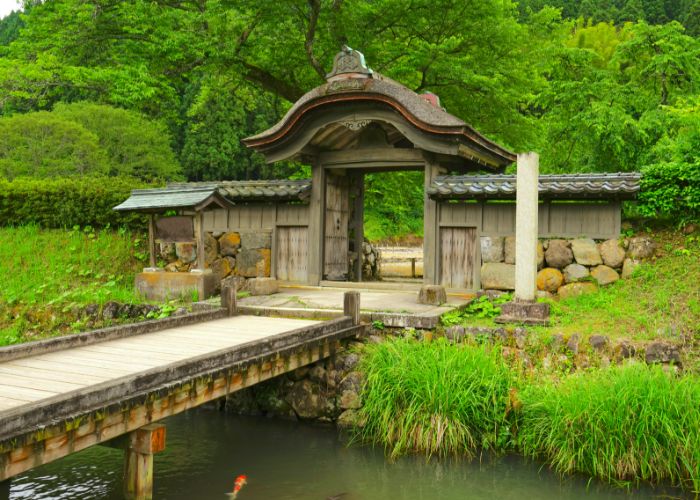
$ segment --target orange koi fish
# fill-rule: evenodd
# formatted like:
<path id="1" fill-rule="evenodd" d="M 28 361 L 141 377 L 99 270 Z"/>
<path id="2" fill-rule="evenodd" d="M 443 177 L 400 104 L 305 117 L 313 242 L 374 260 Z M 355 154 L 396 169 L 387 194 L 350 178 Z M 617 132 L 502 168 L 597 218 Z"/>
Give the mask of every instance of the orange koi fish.
<path id="1" fill-rule="evenodd" d="M 226 494 L 229 498 L 233 499 L 237 499 L 238 494 L 245 484 L 247 484 L 247 475 L 239 475 L 235 480 L 233 490 L 231 493 Z"/>

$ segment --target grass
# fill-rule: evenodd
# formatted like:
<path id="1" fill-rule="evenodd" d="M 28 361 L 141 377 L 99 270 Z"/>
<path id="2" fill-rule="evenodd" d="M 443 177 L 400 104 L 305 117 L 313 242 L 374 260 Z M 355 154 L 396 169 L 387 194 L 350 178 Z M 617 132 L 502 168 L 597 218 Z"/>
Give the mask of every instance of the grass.
<path id="1" fill-rule="evenodd" d="M 661 256 L 653 262 L 642 264 L 630 279 L 622 280 L 601 289 L 596 293 L 560 301 L 550 301 L 552 312 L 552 326 L 547 332 L 565 334 L 578 333 L 584 336 L 592 334 L 603 334 L 613 337 L 627 337 L 633 339 L 672 338 L 689 338 L 700 333 L 700 242 L 700 236 L 685 236 L 669 232 L 651 235 L 661 246 Z"/>
<path id="2" fill-rule="evenodd" d="M 146 259 L 145 244 L 140 236 L 124 230 L 115 231 L 111 230 L 96 231 L 88 227 L 82 230 L 45 230 L 32 226 L 0 229 L 0 260 L 3 264 L 3 271 L 0 277 L 0 346 L 73 331 L 81 327 L 76 312 L 81 306 L 94 303 L 101 304 L 110 300 L 129 303 L 143 302 L 135 293 L 133 285 L 134 274 L 141 268 Z"/>
<path id="3" fill-rule="evenodd" d="M 429 457 L 455 455 L 473 458 L 479 451 L 518 452 L 545 461 L 562 473 L 580 472 L 617 484 L 630 485 L 642 482 L 668 482 L 696 493 L 700 491 L 700 377 L 669 373 L 659 366 L 636 363 L 578 372 L 553 380 L 547 377 L 528 376 L 518 367 L 505 364 L 501 347 L 466 343 L 450 344 L 443 340 L 419 341 L 402 337 L 391 337 L 382 343 L 365 345 L 360 368 L 366 377 L 357 421 L 363 424 L 354 431 L 357 440 L 383 445 L 391 458 L 410 453 L 421 453 Z"/>
<path id="4" fill-rule="evenodd" d="M 523 404 L 517 441 L 522 451 L 529 456 L 544 458 L 562 473 L 581 472 L 613 482 L 668 481 L 694 492 L 700 492 L 700 380 L 693 376 L 673 377 L 657 366 L 633 364 L 569 376 L 558 384 L 544 383 L 527 387 L 521 394 Z"/>
<path id="5" fill-rule="evenodd" d="M 464 344 L 459 346 L 451 345 L 442 338 L 430 343 L 423 343 L 404 338 L 389 338 L 384 343 L 367 345 L 362 367 L 366 377 L 360 420 L 366 422 L 356 436 L 362 441 L 383 444 L 392 458 L 411 451 L 442 455 L 456 454 L 472 456 L 481 448 L 501 448 L 509 437 L 507 418 L 510 402 L 511 374 L 498 350 Z"/>

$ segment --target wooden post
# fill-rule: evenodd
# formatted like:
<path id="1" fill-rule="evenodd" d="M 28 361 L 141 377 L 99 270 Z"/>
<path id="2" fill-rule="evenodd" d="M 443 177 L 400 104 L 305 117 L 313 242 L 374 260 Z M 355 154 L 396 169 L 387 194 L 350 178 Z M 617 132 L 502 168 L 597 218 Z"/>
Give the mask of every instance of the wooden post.
<path id="1" fill-rule="evenodd" d="M 197 249 L 197 269 L 204 270 L 206 267 L 205 235 L 203 217 L 203 213 L 201 210 L 195 213 L 195 234 Z M 200 300 L 204 299 L 203 295 Z"/>
<path id="2" fill-rule="evenodd" d="M 355 280 L 361 283 L 362 279 L 363 247 L 364 239 L 364 173 L 361 172 L 354 175 L 354 194 L 355 194 L 353 210 L 353 222 L 354 244 L 355 251 L 357 255 L 357 266 Z"/>
<path id="3" fill-rule="evenodd" d="M 151 500 L 153 495 L 153 454 L 163 451 L 165 447 L 165 439 L 166 433 L 164 424 L 150 424 L 129 433 L 125 451 L 124 478 L 124 497 L 129 500 Z"/>
<path id="4" fill-rule="evenodd" d="M 0 500 L 9 500 L 10 496 L 11 486 L 11 480 L 7 479 L 3 481 L 0 481 Z"/>
<path id="5" fill-rule="evenodd" d="M 156 268 L 156 259 L 155 236 L 155 215 L 150 213 L 149 218 L 148 236 L 149 240 L 148 244 L 149 252 L 149 264 L 151 268 Z"/>
<path id="6" fill-rule="evenodd" d="M 439 235 L 438 220 L 438 203 L 430 198 L 428 194 L 428 190 L 433 180 L 439 173 L 439 166 L 433 163 L 432 159 L 426 154 L 426 159 L 424 181 L 424 219 L 423 270 L 424 284 L 439 284 L 438 259 L 438 239 Z"/>
<path id="7" fill-rule="evenodd" d="M 409 260 L 411 260 L 411 276 L 412 278 L 416 278 L 416 259 L 417 258 L 413 257 Z"/>
<path id="8" fill-rule="evenodd" d="M 353 325 L 360 325 L 360 292 L 356 291 L 346 291 L 344 294 L 344 305 L 343 312 L 344 316 L 348 316 L 352 318 Z"/>
<path id="9" fill-rule="evenodd" d="M 228 316 L 235 316 L 237 313 L 237 290 L 235 284 L 229 284 L 231 285 L 222 286 L 221 295 L 221 306 L 228 311 Z"/>
<path id="10" fill-rule="evenodd" d="M 307 273 L 307 283 L 311 285 L 319 285 L 323 275 L 324 235 L 325 205 L 325 189 L 326 175 L 322 164 L 316 159 L 312 166 L 312 180 L 311 193 L 309 201 L 308 249 Z"/>

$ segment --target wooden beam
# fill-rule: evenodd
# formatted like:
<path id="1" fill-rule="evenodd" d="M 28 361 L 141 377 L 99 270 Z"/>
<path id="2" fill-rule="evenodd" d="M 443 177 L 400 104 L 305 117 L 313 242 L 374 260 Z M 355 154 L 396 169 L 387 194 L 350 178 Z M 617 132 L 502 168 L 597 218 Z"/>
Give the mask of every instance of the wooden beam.
<path id="1" fill-rule="evenodd" d="M 422 168 L 424 164 L 424 160 L 421 151 L 416 149 L 387 147 L 379 148 L 368 148 L 323 152 L 319 154 L 319 161 L 327 168 L 331 168 L 335 166 L 340 166 L 351 169 L 358 168 L 389 168 L 393 167 L 404 168 L 410 167 L 415 168 Z"/>
<path id="2" fill-rule="evenodd" d="M 153 455 L 164 450 L 165 446 L 165 425 L 156 423 L 147 425 L 130 433 L 128 437 L 129 444 L 125 450 L 124 475 L 124 497 L 128 500 L 150 500 L 153 496 Z"/>
<path id="3" fill-rule="evenodd" d="M 344 316 L 352 317 L 352 325 L 360 325 L 360 291 L 346 291 L 344 294 L 344 306 L 343 310 Z"/>
<path id="4" fill-rule="evenodd" d="M 231 285 L 222 286 L 221 295 L 221 304 L 222 308 L 226 310 L 229 316 L 235 316 L 237 313 L 237 290 L 235 284 L 229 284 Z"/>
<path id="5" fill-rule="evenodd" d="M 156 268 L 156 258 L 155 235 L 155 214 L 151 213 L 149 216 L 148 237 L 149 259 L 149 264 L 151 268 Z"/>
<path id="6" fill-rule="evenodd" d="M 312 186 L 309 204 L 308 247 L 307 282 L 311 285 L 319 285 L 322 278 L 323 268 L 325 208 L 325 193 L 326 175 L 323 166 L 320 162 L 316 161 L 312 166 Z"/>
<path id="7" fill-rule="evenodd" d="M 197 249 L 197 269 L 204 270 L 206 267 L 205 234 L 203 216 L 203 211 L 198 211 L 195 216 L 194 223 L 195 234 Z M 203 300 L 207 297 L 200 296 L 200 300 Z"/>
<path id="8" fill-rule="evenodd" d="M 424 268 L 423 272 L 425 284 L 439 284 L 438 279 L 439 274 L 437 268 L 438 256 L 438 213 L 439 207 L 437 202 L 429 197 L 428 190 L 433 180 L 439 173 L 439 166 L 433 162 L 432 156 L 426 153 L 425 156 L 424 179 L 424 232 L 423 255 Z"/>
<path id="9" fill-rule="evenodd" d="M 354 175 L 354 194 L 355 194 L 353 210 L 353 222 L 354 248 L 357 255 L 355 280 L 361 283 L 362 279 L 363 241 L 364 243 L 364 173 L 359 172 Z"/>

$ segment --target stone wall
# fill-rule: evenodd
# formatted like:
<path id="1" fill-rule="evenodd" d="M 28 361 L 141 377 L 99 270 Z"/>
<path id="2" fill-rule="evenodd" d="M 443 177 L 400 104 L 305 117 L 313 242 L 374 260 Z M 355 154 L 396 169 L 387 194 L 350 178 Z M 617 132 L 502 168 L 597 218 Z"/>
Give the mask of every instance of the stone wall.
<path id="1" fill-rule="evenodd" d="M 205 238 L 205 255 L 206 267 L 211 269 L 215 275 L 217 284 L 227 277 L 234 276 L 242 278 L 270 277 L 271 267 L 271 231 L 246 231 L 219 233 L 207 232 Z M 186 272 L 196 268 L 197 248 L 196 243 L 159 243 L 159 256 L 165 263 L 165 272 Z"/>
<path id="2" fill-rule="evenodd" d="M 225 407 L 227 412 L 238 414 L 327 422 L 338 422 L 342 424 L 352 419 L 356 410 L 360 405 L 360 394 L 363 376 L 356 370 L 360 357 L 350 349 L 325 359 L 262 383 L 236 392 L 226 398 Z"/>
<path id="3" fill-rule="evenodd" d="M 617 240 L 596 241 L 588 238 L 539 240 L 537 251 L 537 288 L 543 294 L 558 294 L 563 297 L 578 295 L 629 277 L 640 262 L 653 258 L 657 245 L 648 237 L 635 237 Z M 515 237 L 481 237 L 482 264 L 481 269 L 481 285 L 482 289 L 511 290 L 515 289 Z"/>
<path id="4" fill-rule="evenodd" d="M 374 245 L 365 239 L 362 246 L 362 276 L 364 281 L 373 281 L 382 279 L 380 270 L 381 262 L 381 252 L 378 247 Z"/>

